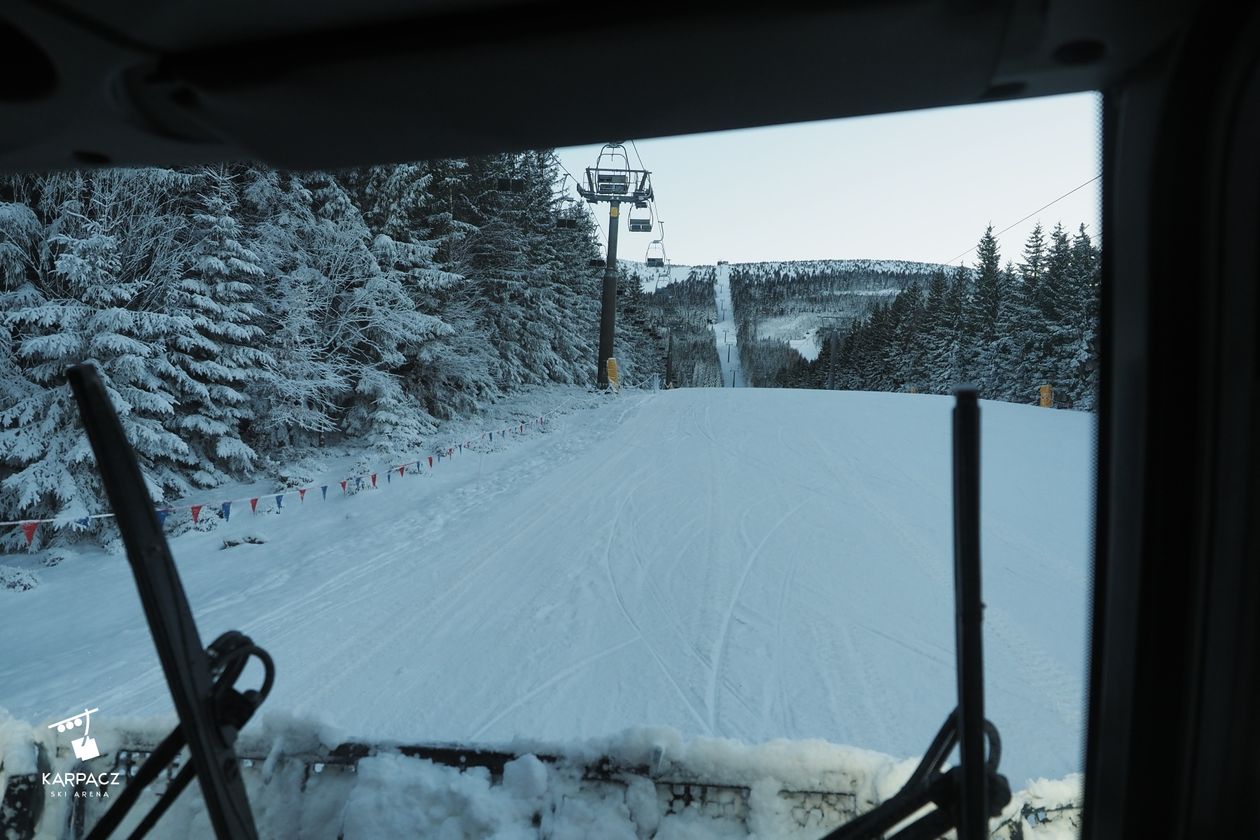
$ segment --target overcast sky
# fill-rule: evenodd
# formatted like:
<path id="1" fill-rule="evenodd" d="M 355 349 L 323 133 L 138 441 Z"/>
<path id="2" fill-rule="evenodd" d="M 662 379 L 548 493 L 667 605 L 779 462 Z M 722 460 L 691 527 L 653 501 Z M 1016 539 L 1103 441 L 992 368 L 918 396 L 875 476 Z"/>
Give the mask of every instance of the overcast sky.
<path id="1" fill-rule="evenodd" d="M 664 244 L 671 262 L 681 264 L 827 258 L 883 258 L 958 263 L 958 254 L 974 246 L 988 223 L 1000 231 L 1101 173 L 1099 95 L 1075 95 L 661 139 L 634 139 L 645 167 L 652 171 L 660 216 L 667 224 Z M 1099 236 L 1101 183 L 1096 180 L 999 237 L 1003 260 L 1016 259 L 1037 218 L 1048 231 L 1059 220 L 1073 231 L 1083 221 L 1093 237 Z M 560 160 L 576 177 L 595 162 L 600 146 L 561 148 Z M 641 260 L 653 235 L 628 233 L 623 224 L 619 245 L 620 257 Z M 606 230 L 608 204 L 592 206 Z M 970 265 L 975 253 L 962 257 Z"/>

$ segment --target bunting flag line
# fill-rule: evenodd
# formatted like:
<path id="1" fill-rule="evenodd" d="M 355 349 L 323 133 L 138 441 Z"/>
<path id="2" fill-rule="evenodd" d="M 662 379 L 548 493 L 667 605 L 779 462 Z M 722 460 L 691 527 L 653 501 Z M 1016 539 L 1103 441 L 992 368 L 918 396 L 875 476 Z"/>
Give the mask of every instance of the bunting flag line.
<path id="1" fill-rule="evenodd" d="M 416 474 L 422 473 L 426 462 L 431 471 L 434 466 L 434 457 L 440 463 L 443 458 L 452 459 L 457 451 L 462 455 L 465 449 L 476 451 L 471 439 L 446 446 L 416 461 L 384 466 L 387 483 L 392 483 L 392 471 L 396 469 L 400 478 L 406 477 L 408 467 L 414 466 Z M 61 517 L 0 522 L 0 527 L 20 526 L 29 548 L 32 544 L 40 523 L 51 523 L 57 528 L 71 523 L 82 528 L 89 527 L 93 519 L 115 518 L 113 512 L 95 514 L 71 519 Z M 192 522 L 198 525 L 201 512 L 208 507 L 220 515 L 226 523 L 230 520 L 232 503 L 249 500 L 251 511 L 256 515 L 259 497 L 243 497 L 187 506 L 191 513 Z M 379 489 L 379 472 L 348 477 L 338 481 L 344 494 L 348 494 L 349 481 L 354 480 L 356 491 L 362 490 L 365 477 L 370 480 L 372 488 Z M 484 430 L 476 440 L 494 442 L 495 430 L 504 439 L 508 433 L 524 434 L 526 422 L 520 421 L 511 426 L 494 430 Z M 169 515 L 185 507 L 185 503 L 175 502 L 175 506 L 155 507 L 154 511 L 160 526 L 164 527 Z M 309 486 L 274 494 L 277 511 L 283 510 L 283 498 L 293 492 L 297 493 L 302 504 Z M 571 401 L 538 417 L 539 426 L 544 424 L 549 416 L 567 409 L 575 401 Z M 326 502 L 329 484 L 320 485 L 321 497 Z"/>

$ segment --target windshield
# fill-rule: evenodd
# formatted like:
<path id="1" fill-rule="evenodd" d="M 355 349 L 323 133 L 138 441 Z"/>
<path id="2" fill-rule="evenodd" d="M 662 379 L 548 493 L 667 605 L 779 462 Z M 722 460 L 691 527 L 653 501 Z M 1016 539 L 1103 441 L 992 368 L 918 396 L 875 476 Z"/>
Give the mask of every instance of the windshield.
<path id="1" fill-rule="evenodd" d="M 981 394 L 982 546 L 987 717 L 1002 731 L 1002 769 L 1017 794 L 1004 825 L 1066 832 L 1080 802 L 1098 368 L 1099 198 L 1098 98 L 1094 94 L 725 133 L 320 172 L 281 172 L 259 164 L 64 172 L 6 177 L 0 184 L 0 728 L 0 745 L 42 739 L 54 754 L 88 724 L 105 767 L 129 744 L 151 747 L 172 722 L 173 705 L 64 372 L 85 361 L 96 367 L 139 459 L 204 640 L 237 628 L 268 649 L 278 666 L 274 692 L 245 738 L 259 759 L 350 744 L 477 744 L 514 754 L 614 755 L 741 791 L 713 825 L 813 836 L 894 792 L 956 701 L 950 459 L 950 389 L 970 382 Z M 761 780 L 774 790 L 849 796 L 810 807 L 756 805 Z M 362 806 L 358 831 L 436 830 L 426 822 L 376 824 Z M 510 797 L 544 797 L 522 768 Z M 651 831 L 693 814 L 663 804 Z M 181 830 L 200 830 L 188 791 Z M 640 830 L 639 803 L 616 816 Z"/>

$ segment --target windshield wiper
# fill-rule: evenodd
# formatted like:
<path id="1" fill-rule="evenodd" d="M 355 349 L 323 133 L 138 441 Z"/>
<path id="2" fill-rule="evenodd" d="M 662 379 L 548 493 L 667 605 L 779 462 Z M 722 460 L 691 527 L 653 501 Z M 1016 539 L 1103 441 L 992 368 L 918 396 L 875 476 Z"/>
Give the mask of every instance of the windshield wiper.
<path id="1" fill-rule="evenodd" d="M 117 415 L 94 368 L 87 364 L 71 367 L 67 373 L 137 585 L 141 601 L 180 723 L 160 744 L 89 834 L 87 840 L 103 840 L 117 828 L 144 788 L 188 745 L 192 761 L 184 765 L 131 836 L 142 837 L 196 776 L 199 781 L 209 818 L 218 837 L 245 840 L 258 836 L 234 749 L 236 736 L 268 694 L 274 681 L 274 666 L 269 655 L 241 633 L 229 630 L 204 649 L 184 590 L 134 452 L 125 437 Z M 237 691 L 235 685 L 252 656 L 264 666 L 264 682 L 258 690 Z"/>
<path id="2" fill-rule="evenodd" d="M 892 840 L 928 840 L 957 828 L 957 840 L 988 840 L 989 817 L 997 817 L 1012 798 L 1008 782 L 997 770 L 1001 751 L 998 729 L 984 717 L 980 551 L 980 426 L 978 394 L 974 388 L 958 388 L 953 413 L 953 459 L 955 634 L 958 701 L 909 780 L 897 794 L 827 835 L 823 840 L 864 840 L 882 837 L 926 805 L 936 807 L 896 833 Z M 956 743 L 960 754 L 959 766 L 943 772 L 941 768 Z M 986 736 L 990 747 L 987 759 L 984 750 Z"/>

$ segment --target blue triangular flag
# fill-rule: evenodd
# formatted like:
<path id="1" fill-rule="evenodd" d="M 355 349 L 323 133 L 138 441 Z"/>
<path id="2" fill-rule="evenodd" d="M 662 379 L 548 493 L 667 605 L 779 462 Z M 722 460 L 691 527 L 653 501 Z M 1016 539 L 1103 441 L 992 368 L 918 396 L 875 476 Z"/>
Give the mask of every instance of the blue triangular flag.
<path id="1" fill-rule="evenodd" d="M 76 520 L 77 524 L 83 527 L 87 527 L 90 522 L 90 517 L 83 517 L 83 518 Z"/>
<path id="2" fill-rule="evenodd" d="M 386 472 L 387 480 L 387 484 L 391 482 L 391 478 L 390 478 L 392 471 L 393 470 L 387 470 Z"/>
<path id="3" fill-rule="evenodd" d="M 169 512 L 169 510 L 165 509 L 158 509 L 157 514 L 160 526 L 163 526 Z"/>
<path id="4" fill-rule="evenodd" d="M 356 482 L 356 490 L 361 490 L 362 486 L 362 478 L 357 476 L 355 480 Z"/>
<path id="5" fill-rule="evenodd" d="M 230 521 L 231 501 L 226 501 L 222 503 L 221 509 L 223 517 L 225 521 Z"/>
<path id="6" fill-rule="evenodd" d="M 283 494 L 278 494 L 275 496 L 277 509 L 282 509 L 283 499 Z"/>
<path id="7" fill-rule="evenodd" d="M 321 485 L 321 491 L 323 500 L 326 500 L 327 493 L 328 487 L 327 485 Z"/>

